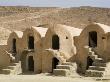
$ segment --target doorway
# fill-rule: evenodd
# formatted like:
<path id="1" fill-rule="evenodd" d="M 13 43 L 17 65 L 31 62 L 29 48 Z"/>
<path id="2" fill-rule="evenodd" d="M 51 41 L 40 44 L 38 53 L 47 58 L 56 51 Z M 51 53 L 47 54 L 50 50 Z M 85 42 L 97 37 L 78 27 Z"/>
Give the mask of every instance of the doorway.
<path id="1" fill-rule="evenodd" d="M 59 48 L 59 39 L 58 35 L 53 35 L 52 38 L 52 49 L 58 50 Z"/>
<path id="2" fill-rule="evenodd" d="M 29 36 L 28 45 L 29 50 L 30 49 L 34 49 L 34 37 L 33 36 Z"/>
<path id="3" fill-rule="evenodd" d="M 97 32 L 95 31 L 91 31 L 93 32 L 89 32 L 89 46 L 94 48 L 97 47 Z"/>
<path id="4" fill-rule="evenodd" d="M 12 44 L 13 44 L 12 47 L 12 52 L 15 53 L 16 53 L 16 39 L 13 39 Z"/>
<path id="5" fill-rule="evenodd" d="M 59 60 L 58 59 L 54 57 L 52 60 L 52 73 L 54 68 L 55 69 L 57 68 L 55 67 L 59 64 Z"/>
<path id="6" fill-rule="evenodd" d="M 29 56 L 28 59 L 28 71 L 34 71 L 34 63 L 33 56 Z"/>
<path id="7" fill-rule="evenodd" d="M 89 55 L 87 58 L 87 64 L 86 68 L 88 71 L 89 66 L 92 66 L 93 61 L 90 57 Z"/>

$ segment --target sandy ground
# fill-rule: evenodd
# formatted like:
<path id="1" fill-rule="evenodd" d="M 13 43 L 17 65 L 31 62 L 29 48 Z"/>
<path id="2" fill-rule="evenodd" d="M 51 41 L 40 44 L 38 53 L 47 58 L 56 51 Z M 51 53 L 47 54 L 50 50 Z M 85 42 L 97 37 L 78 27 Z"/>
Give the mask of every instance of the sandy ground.
<path id="1" fill-rule="evenodd" d="M 106 82 L 110 82 L 110 80 L 102 81 L 99 80 L 97 81 L 96 80 L 92 78 L 89 78 L 85 77 L 87 78 L 81 77 L 63 77 L 53 76 L 49 76 L 41 74 L 36 74 L 38 75 L 1 75 L 0 78 L 0 82 Z"/>

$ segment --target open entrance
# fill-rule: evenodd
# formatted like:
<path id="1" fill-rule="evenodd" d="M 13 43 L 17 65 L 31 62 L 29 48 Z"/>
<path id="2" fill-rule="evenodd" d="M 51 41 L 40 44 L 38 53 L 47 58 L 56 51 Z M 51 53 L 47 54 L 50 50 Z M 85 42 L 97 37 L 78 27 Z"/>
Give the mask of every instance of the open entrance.
<path id="1" fill-rule="evenodd" d="M 28 59 L 28 70 L 30 71 L 34 71 L 34 63 L 33 56 L 29 56 Z"/>
<path id="2" fill-rule="evenodd" d="M 33 36 L 29 36 L 28 45 L 29 50 L 30 49 L 34 49 L 34 37 Z"/>
<path id="3" fill-rule="evenodd" d="M 97 47 L 97 32 L 95 31 L 91 31 L 93 32 L 89 32 L 89 46 L 95 48 L 93 47 Z"/>
<path id="4" fill-rule="evenodd" d="M 92 66 L 93 61 L 90 57 L 89 55 L 87 58 L 87 64 L 86 69 L 90 68 L 88 67 L 91 66 Z"/>
<path id="5" fill-rule="evenodd" d="M 52 73 L 54 68 L 55 70 L 57 65 L 58 65 L 59 61 L 58 59 L 54 57 L 52 60 Z"/>
<path id="6" fill-rule="evenodd" d="M 58 35 L 53 35 L 52 38 L 52 48 L 56 50 L 60 49 L 59 48 L 59 39 Z"/>
<path id="7" fill-rule="evenodd" d="M 16 39 L 13 39 L 12 44 L 13 44 L 12 47 L 12 52 L 15 53 L 16 53 Z"/>

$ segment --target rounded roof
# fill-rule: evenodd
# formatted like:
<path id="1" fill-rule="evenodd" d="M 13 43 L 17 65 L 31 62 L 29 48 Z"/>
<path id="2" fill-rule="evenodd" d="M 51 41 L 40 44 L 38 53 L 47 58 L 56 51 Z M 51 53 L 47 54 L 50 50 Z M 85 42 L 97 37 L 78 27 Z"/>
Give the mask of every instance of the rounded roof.
<path id="1" fill-rule="evenodd" d="M 32 26 L 32 28 L 36 30 L 36 31 L 40 33 L 41 37 L 45 37 L 46 33 L 48 29 L 49 28 L 40 27 L 36 27 Z"/>
<path id="2" fill-rule="evenodd" d="M 19 37 L 17 38 L 22 38 L 23 36 L 23 32 L 21 31 L 12 31 Z"/>
<path id="3" fill-rule="evenodd" d="M 90 29 L 88 28 L 93 25 L 96 27 L 94 28 L 99 28 L 99 27 L 106 33 L 110 32 L 110 26 L 105 25 L 100 23 L 93 23 L 88 25 L 84 28 L 86 29 L 86 28 Z"/>
<path id="4" fill-rule="evenodd" d="M 68 31 L 70 33 L 72 37 L 77 36 L 79 36 L 82 30 L 82 29 L 77 28 L 65 25 L 59 24 L 57 24 L 58 27 L 62 27 Z"/>
<path id="5" fill-rule="evenodd" d="M 105 33 L 110 32 L 110 26 L 105 25 L 100 23 L 94 23 L 100 26 L 105 32 Z"/>

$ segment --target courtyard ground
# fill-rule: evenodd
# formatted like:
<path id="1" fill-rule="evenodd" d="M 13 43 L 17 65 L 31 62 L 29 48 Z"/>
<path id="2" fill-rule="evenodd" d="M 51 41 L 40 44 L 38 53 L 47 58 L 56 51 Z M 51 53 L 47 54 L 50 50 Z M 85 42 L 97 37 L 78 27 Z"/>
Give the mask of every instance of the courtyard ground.
<path id="1" fill-rule="evenodd" d="M 53 76 L 49 75 L 51 76 L 44 74 L 39 74 L 35 75 L 0 75 L 0 82 L 110 82 L 110 80 L 103 79 L 102 81 L 100 78 L 99 78 L 95 79 L 97 78 L 83 77 L 64 77 L 58 76 L 60 77 L 56 76 Z"/>

